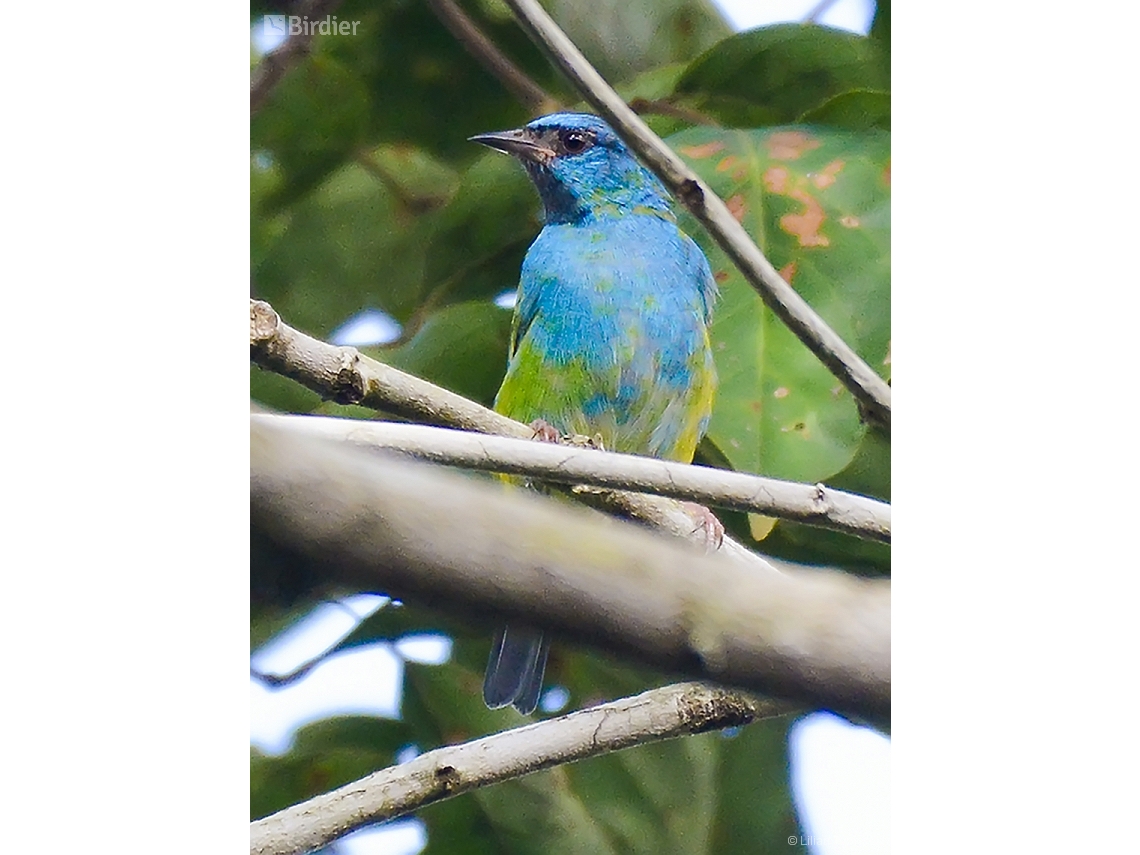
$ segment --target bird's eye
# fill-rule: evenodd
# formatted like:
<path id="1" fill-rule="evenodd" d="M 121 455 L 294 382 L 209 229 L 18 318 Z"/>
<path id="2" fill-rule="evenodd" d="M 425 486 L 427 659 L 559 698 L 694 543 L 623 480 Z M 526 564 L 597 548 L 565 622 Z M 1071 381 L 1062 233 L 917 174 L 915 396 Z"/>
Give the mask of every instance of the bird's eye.
<path id="1" fill-rule="evenodd" d="M 564 131 L 561 135 L 560 140 L 565 151 L 570 154 L 577 154 L 582 152 L 589 146 L 590 142 L 588 135 L 580 131 L 572 130 Z"/>

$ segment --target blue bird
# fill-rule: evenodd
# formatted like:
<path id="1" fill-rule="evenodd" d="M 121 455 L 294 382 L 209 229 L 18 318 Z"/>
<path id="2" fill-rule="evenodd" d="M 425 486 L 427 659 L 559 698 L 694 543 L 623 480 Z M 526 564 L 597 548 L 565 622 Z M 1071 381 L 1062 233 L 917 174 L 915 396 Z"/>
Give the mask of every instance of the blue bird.
<path id="1" fill-rule="evenodd" d="M 518 157 L 536 187 L 544 207 L 545 224 L 523 261 L 512 329 L 508 370 L 494 404 L 495 411 L 535 426 L 537 434 L 600 436 L 605 449 L 689 462 L 709 423 L 716 380 L 708 329 L 717 289 L 707 261 L 697 244 L 678 227 L 668 192 L 653 174 L 640 164 L 606 122 L 594 115 L 564 112 L 540 117 L 519 130 L 477 135 L 472 140 Z M 511 704 L 525 715 L 536 709 L 549 645 L 543 633 L 532 628 L 506 627 L 495 638 L 484 682 L 484 700 L 491 709 Z"/>

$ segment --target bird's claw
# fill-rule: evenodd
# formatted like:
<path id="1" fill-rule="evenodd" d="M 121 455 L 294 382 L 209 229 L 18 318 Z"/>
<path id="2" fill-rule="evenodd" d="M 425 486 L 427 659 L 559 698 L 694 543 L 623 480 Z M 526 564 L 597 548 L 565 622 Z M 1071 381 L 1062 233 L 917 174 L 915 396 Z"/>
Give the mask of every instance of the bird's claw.
<path id="1" fill-rule="evenodd" d="M 561 434 L 554 426 L 542 419 L 536 419 L 528 425 L 534 433 L 533 439 L 542 442 L 557 444 L 561 442 Z"/>
<path id="2" fill-rule="evenodd" d="M 543 419 L 536 419 L 528 426 L 533 430 L 533 440 L 549 443 L 604 450 L 604 445 L 602 435 L 598 433 L 591 437 L 579 434 L 563 435 L 552 425 Z"/>
<path id="3" fill-rule="evenodd" d="M 696 525 L 692 533 L 703 530 L 706 546 L 709 551 L 716 551 L 722 547 L 725 534 L 724 526 L 708 507 L 692 502 L 682 502 L 684 509 Z"/>

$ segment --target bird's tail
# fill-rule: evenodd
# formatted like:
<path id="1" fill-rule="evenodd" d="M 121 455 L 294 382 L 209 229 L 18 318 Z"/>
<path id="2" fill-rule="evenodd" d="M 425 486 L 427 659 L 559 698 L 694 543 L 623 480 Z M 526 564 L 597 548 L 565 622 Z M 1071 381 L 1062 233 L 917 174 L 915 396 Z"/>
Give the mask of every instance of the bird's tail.
<path id="1" fill-rule="evenodd" d="M 532 713 L 537 705 L 542 686 L 549 645 L 542 632 L 534 629 L 504 626 L 495 636 L 484 680 L 483 693 L 485 702 L 489 708 L 496 709 L 511 704 L 523 715 Z"/>

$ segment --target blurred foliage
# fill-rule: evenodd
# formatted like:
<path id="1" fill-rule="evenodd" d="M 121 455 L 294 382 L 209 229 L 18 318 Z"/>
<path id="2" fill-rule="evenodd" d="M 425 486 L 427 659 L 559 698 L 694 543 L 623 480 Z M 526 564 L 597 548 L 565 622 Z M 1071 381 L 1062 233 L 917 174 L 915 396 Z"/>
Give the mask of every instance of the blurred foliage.
<path id="1" fill-rule="evenodd" d="M 786 735 L 788 719 L 756 723 L 731 734 L 713 733 L 638 747 L 511 781 L 428 807 L 418 813 L 429 827 L 428 853 L 701 853 L 778 851 L 789 835 L 799 833 L 787 787 Z M 424 632 L 446 632 L 455 639 L 451 661 L 439 666 L 406 662 L 401 720 L 343 718 L 314 723 L 300 730 L 292 750 L 280 758 L 251 751 L 251 817 L 257 818 L 391 764 L 404 746 L 432 747 L 466 741 L 527 722 L 512 709 L 489 711 L 481 701 L 482 668 L 486 655 L 486 638 L 444 617 L 408 606 L 380 608 L 337 647 L 336 651 Z M 599 655 L 579 652 L 561 644 L 552 653 L 546 682 L 567 689 L 570 709 L 636 693 L 668 681 L 667 677 L 621 666 Z"/>
<path id="2" fill-rule="evenodd" d="M 491 402 L 505 369 L 510 313 L 491 301 L 516 286 L 521 259 L 541 224 L 537 197 L 515 162 L 465 141 L 473 133 L 519 126 L 531 117 L 449 34 L 420 0 L 348 0 L 335 10 L 339 20 L 360 20 L 357 37 L 317 37 L 310 56 L 288 72 L 251 122 L 251 279 L 253 295 L 269 300 L 288 323 L 324 339 L 365 308 L 384 311 L 401 325 L 400 337 L 367 353 L 486 404 Z M 719 192 L 785 277 L 874 368 L 890 379 L 889 4 L 880 2 L 869 38 L 816 26 L 785 24 L 733 35 L 707 0 L 553 0 L 544 4 L 620 91 Z M 627 750 L 481 790 L 418 812 L 429 828 L 428 853 L 784 852 L 797 827 L 787 787 L 786 720 L 752 724 L 730 739 L 718 733 Z M 710 432 L 697 454 L 700 462 L 890 497 L 890 440 L 863 426 L 850 396 L 777 320 L 687 214 L 684 225 L 706 250 L 722 291 L 712 332 L 721 384 Z M 380 609 L 340 643 L 340 649 L 438 631 L 455 639 L 452 660 L 440 667 L 406 663 L 401 720 L 342 718 L 309 725 L 285 757 L 251 756 L 252 816 L 266 814 L 392 763 L 399 749 L 413 743 L 424 750 L 490 733 L 525 721 L 511 710 L 488 712 L 480 700 L 480 673 L 489 647 L 484 629 L 408 605 Z M 890 547 L 800 525 L 725 512 L 728 530 L 768 554 L 870 574 L 890 573 Z M 321 585 L 286 565 L 264 544 L 253 543 L 251 645 L 259 645 L 307 612 Z M 555 645 L 546 682 L 567 688 L 573 709 L 666 683 L 670 676 L 619 666 L 600 655 Z M 461 0 L 462 7 L 507 56 L 563 105 L 582 107 L 513 22 L 501 0 Z M 368 411 L 331 404 L 283 377 L 251 369 L 251 397 L 278 410 L 370 417 Z M 289 10 L 280 2 L 254 2 L 252 16 Z"/>

